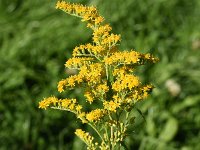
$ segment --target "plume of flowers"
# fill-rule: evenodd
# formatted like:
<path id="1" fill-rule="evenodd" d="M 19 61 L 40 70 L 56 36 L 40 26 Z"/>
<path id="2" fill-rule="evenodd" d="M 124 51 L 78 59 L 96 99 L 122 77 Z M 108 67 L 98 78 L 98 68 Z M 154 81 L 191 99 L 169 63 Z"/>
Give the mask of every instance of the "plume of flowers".
<path id="1" fill-rule="evenodd" d="M 121 41 L 121 35 L 112 33 L 112 27 L 108 24 L 104 23 L 104 18 L 98 14 L 97 7 L 89 6 L 85 6 L 80 4 L 76 4 L 63 1 L 58 1 L 55 7 L 71 15 L 81 18 L 81 21 L 87 22 L 87 27 L 92 29 L 92 42 L 77 46 L 73 51 L 72 58 L 68 59 L 65 64 L 65 67 L 78 70 L 77 74 L 71 76 L 58 82 L 58 89 L 59 93 L 76 88 L 77 86 L 81 86 L 85 88 L 85 100 L 92 106 L 95 100 L 102 104 L 96 108 L 86 113 L 84 106 L 80 105 L 76 99 L 60 99 L 53 97 L 46 98 L 39 103 L 39 108 L 45 109 L 50 108 L 69 111 L 75 114 L 82 122 L 87 124 L 92 127 L 99 137 L 100 138 L 95 138 L 88 133 L 79 129 L 76 130 L 75 134 L 87 144 L 87 148 L 91 150 L 97 149 L 104 150 L 113 150 L 122 147 L 122 143 L 127 135 L 126 132 L 130 124 L 130 114 L 135 104 L 139 101 L 146 99 L 153 88 L 152 84 L 143 85 L 139 77 L 135 75 L 134 71 L 137 66 L 144 65 L 147 63 L 156 63 L 158 59 L 149 54 L 142 54 L 133 50 L 127 51 L 121 51 L 117 48 Z M 120 119 L 125 113 L 126 118 Z"/>

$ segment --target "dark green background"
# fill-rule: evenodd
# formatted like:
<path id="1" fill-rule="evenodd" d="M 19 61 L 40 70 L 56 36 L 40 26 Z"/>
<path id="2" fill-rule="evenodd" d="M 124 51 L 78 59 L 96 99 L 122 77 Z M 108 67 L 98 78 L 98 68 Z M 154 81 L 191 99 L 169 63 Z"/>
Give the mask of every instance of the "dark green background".
<path id="1" fill-rule="evenodd" d="M 78 19 L 68 15 L 61 11 L 55 9 L 55 5 L 56 1 L 50 0 L 0 0 L 0 149 L 21 150 L 81 150 L 86 148 L 84 144 L 74 135 L 74 130 L 79 127 L 88 128 L 84 125 L 82 125 L 71 113 L 52 110 L 45 111 L 38 108 L 38 102 L 45 97 L 53 95 L 64 97 L 73 97 L 83 99 L 81 95 L 80 89 L 69 92 L 63 94 L 59 94 L 56 89 L 58 80 L 67 77 L 64 65 L 65 61 L 71 56 L 72 49 L 76 46 L 90 41 L 91 37 L 91 31 Z M 146 118 L 146 123 L 137 112 L 135 112 L 136 120 L 132 128 L 134 130 L 126 141 L 127 146 L 131 149 L 148 150 L 200 150 L 200 144 L 200 45 L 200 0 L 92 0 L 82 1 L 74 0 L 74 2 L 80 2 L 84 4 L 97 6 L 101 15 L 105 17 L 107 22 L 113 27 L 113 32 L 122 34 L 122 41 L 120 47 L 122 49 L 128 50 L 132 48 L 144 53 L 149 52 L 160 58 L 160 62 L 157 64 L 140 67 L 139 71 L 140 75 L 144 82 L 152 82 L 156 87 L 153 92 L 151 97 L 138 105 Z M 178 85 L 182 89 L 175 97 L 169 92 L 173 85 Z M 172 86 L 165 86 L 171 80 Z"/>

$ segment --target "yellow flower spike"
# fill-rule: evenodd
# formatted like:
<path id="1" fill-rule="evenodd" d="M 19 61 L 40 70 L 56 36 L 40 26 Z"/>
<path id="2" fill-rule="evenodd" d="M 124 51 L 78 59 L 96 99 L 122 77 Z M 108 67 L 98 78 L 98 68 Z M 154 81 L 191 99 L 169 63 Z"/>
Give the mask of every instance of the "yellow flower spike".
<path id="1" fill-rule="evenodd" d="M 60 9 L 72 15 L 75 15 L 82 18 L 82 21 L 86 21 L 90 22 L 91 26 L 92 29 L 94 25 L 98 25 L 104 21 L 104 18 L 98 14 L 96 7 L 91 6 L 91 7 L 80 5 L 82 4 L 76 4 L 70 3 L 63 1 L 62 2 L 58 1 L 56 5 L 56 9 Z"/>
<path id="2" fill-rule="evenodd" d="M 65 64 L 65 68 L 66 67 L 70 69 L 78 69 L 85 65 L 92 63 L 89 61 L 92 61 L 94 59 L 89 57 L 87 58 L 71 58 L 68 60 L 67 61 Z"/>
<path id="3" fill-rule="evenodd" d="M 83 82 L 83 76 L 79 74 L 80 75 L 75 75 L 71 76 L 66 79 L 64 79 L 60 81 L 59 82 L 57 88 L 58 86 L 58 90 L 60 93 L 63 92 L 66 87 L 74 88 L 75 86 Z"/>
<path id="4" fill-rule="evenodd" d="M 39 103 L 39 108 L 44 109 L 48 108 L 51 104 L 55 105 L 58 101 L 59 100 L 55 97 L 48 97 L 50 98 L 45 98 L 40 102 Z"/>
<path id="5" fill-rule="evenodd" d="M 96 60 L 94 59 L 100 57 L 98 56 L 103 56 L 103 53 L 104 55 L 106 50 L 103 46 L 99 45 L 93 45 L 89 43 L 88 44 L 82 45 L 78 46 L 80 47 L 75 47 L 73 53 L 73 57 L 78 57 L 83 56 L 87 57 L 85 58 L 72 58 L 72 60 L 76 61 L 76 60 L 77 59 L 77 61 L 80 61 L 79 63 L 84 62 L 82 61 Z M 74 63 L 73 61 L 72 63 Z"/>
<path id="6" fill-rule="evenodd" d="M 123 142 L 126 135 L 126 131 L 129 125 L 129 117 L 128 116 L 135 103 L 148 97 L 149 94 L 154 87 L 151 85 L 142 85 L 139 78 L 134 75 L 135 66 L 143 65 L 147 63 L 154 63 L 159 60 L 150 54 L 142 54 L 133 50 L 129 51 L 120 51 L 117 44 L 121 42 L 121 35 L 112 33 L 112 27 L 108 24 L 103 24 L 104 18 L 100 16 L 96 8 L 92 6 L 90 7 L 79 4 L 76 4 L 63 1 L 58 1 L 55 8 L 60 9 L 69 14 L 80 18 L 87 23 L 87 26 L 93 30 L 92 37 L 92 42 L 80 45 L 74 48 L 73 51 L 72 57 L 66 61 L 65 66 L 68 69 L 76 69 L 76 74 L 70 76 L 58 82 L 57 88 L 60 93 L 66 89 L 70 90 L 78 86 L 86 88 L 84 94 L 86 101 L 91 104 L 95 101 L 95 107 L 98 107 L 87 113 L 81 110 L 89 110 L 78 103 L 76 99 L 60 99 L 53 97 L 46 98 L 39 102 L 39 108 L 46 109 L 50 107 L 54 109 L 69 111 L 73 113 L 80 119 L 82 123 L 87 123 L 96 133 L 100 139 L 99 144 L 93 140 L 95 138 L 88 133 L 80 129 L 76 130 L 75 134 L 87 144 L 87 150 L 97 150 L 95 149 L 105 150 L 121 148 L 120 142 Z M 120 115 L 125 113 L 127 117 L 127 122 L 123 124 Z M 116 147 L 117 144 L 120 147 Z"/>
<path id="7" fill-rule="evenodd" d="M 104 59 L 105 64 L 109 65 L 116 64 L 135 64 L 139 63 L 140 59 L 143 56 L 141 55 L 137 52 L 133 51 L 129 52 L 127 51 L 123 51 L 125 52 L 117 52 L 113 53 L 110 57 Z"/>

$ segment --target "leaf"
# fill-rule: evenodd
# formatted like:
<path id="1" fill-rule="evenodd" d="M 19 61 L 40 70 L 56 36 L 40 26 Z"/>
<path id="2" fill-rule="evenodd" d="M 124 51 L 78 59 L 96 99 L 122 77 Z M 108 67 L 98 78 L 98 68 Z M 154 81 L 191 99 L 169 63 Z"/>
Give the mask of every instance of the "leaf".
<path id="1" fill-rule="evenodd" d="M 167 122 L 162 132 L 160 133 L 159 138 L 167 142 L 172 140 L 176 134 L 178 130 L 178 122 L 175 118 L 171 117 L 170 117 Z"/>
<path id="2" fill-rule="evenodd" d="M 135 122 L 136 117 L 131 117 L 129 121 L 130 124 L 134 124 Z"/>
<path id="3" fill-rule="evenodd" d="M 146 122 L 146 118 L 145 117 L 140 109 L 136 108 L 136 109 L 140 115 L 141 115 L 145 122 Z"/>
<path id="4" fill-rule="evenodd" d="M 147 119 L 147 124 L 146 128 L 147 132 L 150 136 L 154 136 L 156 133 L 156 128 L 155 124 L 153 120 L 153 118 L 149 117 Z"/>

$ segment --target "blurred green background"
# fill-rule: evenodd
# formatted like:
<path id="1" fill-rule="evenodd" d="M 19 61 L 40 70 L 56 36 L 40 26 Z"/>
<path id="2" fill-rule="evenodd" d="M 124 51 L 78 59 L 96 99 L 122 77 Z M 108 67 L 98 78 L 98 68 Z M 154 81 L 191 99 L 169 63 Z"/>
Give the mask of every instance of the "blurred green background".
<path id="1" fill-rule="evenodd" d="M 44 111 L 38 108 L 38 102 L 45 97 L 53 95 L 58 95 L 64 97 L 74 97 L 82 99 L 80 89 L 62 94 L 58 94 L 56 89 L 58 81 L 67 76 L 64 66 L 65 61 L 71 56 L 72 49 L 76 46 L 90 41 L 91 37 L 91 31 L 78 19 L 68 15 L 61 11 L 55 9 L 55 5 L 56 1 L 50 0 L 0 0 L 0 150 L 8 150 L 6 149 L 14 150 L 81 150 L 86 148 L 84 144 L 74 135 L 74 130 L 79 127 L 85 128 L 71 113 L 52 110 Z M 82 0 L 73 0 L 73 2 L 80 2 L 84 4 L 97 6 L 101 15 L 103 15 L 113 28 L 113 32 L 121 34 L 122 38 L 121 49 L 135 49 L 140 52 L 144 53 L 149 52 L 160 58 L 160 62 L 154 65 L 143 66 L 140 70 L 140 76 L 144 82 L 152 82 L 156 87 L 149 99 L 140 103 L 137 107 L 140 108 L 146 118 L 146 123 L 143 119 L 136 111 L 135 115 L 137 118 L 133 127 L 134 132 L 127 139 L 126 144 L 129 149 L 150 150 L 200 150 L 200 39 L 200 0 L 90 0 L 86 1 Z"/>

